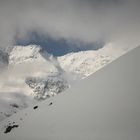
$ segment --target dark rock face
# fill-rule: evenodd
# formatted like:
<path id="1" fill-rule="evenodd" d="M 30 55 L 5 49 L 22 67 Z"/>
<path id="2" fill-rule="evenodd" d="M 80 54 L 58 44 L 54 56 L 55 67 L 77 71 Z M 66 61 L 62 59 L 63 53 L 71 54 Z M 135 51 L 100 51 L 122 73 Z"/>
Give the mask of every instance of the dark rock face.
<path id="1" fill-rule="evenodd" d="M 12 129 L 15 128 L 19 127 L 19 125 L 9 125 L 8 127 L 7 125 L 5 132 L 3 133 L 7 133 L 11 132 Z"/>
<path id="2" fill-rule="evenodd" d="M 49 107 L 50 106 L 54 103 L 50 102 L 52 103 L 49 103 Z"/>
<path id="3" fill-rule="evenodd" d="M 37 109 L 38 107 L 39 106 L 34 106 L 33 109 Z"/>
<path id="4" fill-rule="evenodd" d="M 19 108 L 19 105 L 15 103 L 11 104 L 10 105 L 10 106 L 15 108 Z"/>

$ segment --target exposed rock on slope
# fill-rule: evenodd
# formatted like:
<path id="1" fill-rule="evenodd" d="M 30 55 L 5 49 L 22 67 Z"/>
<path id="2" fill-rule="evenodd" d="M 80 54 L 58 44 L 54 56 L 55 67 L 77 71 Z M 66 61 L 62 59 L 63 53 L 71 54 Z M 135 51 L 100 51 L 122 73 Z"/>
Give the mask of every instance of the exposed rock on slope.
<path id="1" fill-rule="evenodd" d="M 46 99 L 48 97 L 53 96 L 59 93 L 60 93 L 69 87 L 69 85 L 67 81 L 62 77 L 58 76 L 47 76 L 49 77 L 42 79 L 43 78 L 29 77 L 26 79 L 26 84 L 30 86 L 29 87 L 33 89 L 33 91 L 35 99 L 39 100 L 42 99 Z"/>
<path id="2" fill-rule="evenodd" d="M 8 53 L 4 52 L 1 50 L 0 51 L 0 70 L 4 69 L 7 65 L 8 67 L 9 62 L 9 58 Z"/>

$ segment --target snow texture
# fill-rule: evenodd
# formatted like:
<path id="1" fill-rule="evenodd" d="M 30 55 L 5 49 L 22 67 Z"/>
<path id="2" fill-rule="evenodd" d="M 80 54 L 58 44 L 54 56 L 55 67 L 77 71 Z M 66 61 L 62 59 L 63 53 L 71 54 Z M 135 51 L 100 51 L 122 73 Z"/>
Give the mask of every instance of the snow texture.
<path id="1" fill-rule="evenodd" d="M 9 54 L 0 51 L 0 66 L 3 70 L 0 76 L 0 121 L 1 121 L 22 109 L 26 108 L 32 104 L 58 94 L 64 91 L 71 86 L 78 80 L 83 79 L 95 72 L 104 66 L 112 61 L 124 52 L 121 50 L 116 50 L 112 49 L 114 45 L 110 43 L 105 46 L 101 49 L 97 50 L 72 53 L 59 57 L 55 57 L 47 53 L 44 49 L 39 46 L 35 45 L 23 46 L 14 46 L 12 50 L 11 50 Z M 17 108 L 9 106 L 12 104 L 16 104 L 20 107 Z"/>
<path id="2" fill-rule="evenodd" d="M 38 109 L 34 111 L 33 107 L 26 109 L 4 121 L 0 125 L 1 130 L 0 137 L 3 140 L 40 140 L 38 139 L 45 140 L 47 139 L 52 140 L 105 140 L 139 140 L 140 138 L 140 97 L 140 61 L 140 46 L 127 54 L 121 57 L 107 66 L 95 73 L 91 76 L 81 81 L 77 84 L 63 93 L 59 95 L 42 102 L 38 104 Z M 4 133 L 7 127 L 5 128 L 9 123 L 15 122 L 20 127 L 12 129 L 10 133 L 6 134 Z"/>

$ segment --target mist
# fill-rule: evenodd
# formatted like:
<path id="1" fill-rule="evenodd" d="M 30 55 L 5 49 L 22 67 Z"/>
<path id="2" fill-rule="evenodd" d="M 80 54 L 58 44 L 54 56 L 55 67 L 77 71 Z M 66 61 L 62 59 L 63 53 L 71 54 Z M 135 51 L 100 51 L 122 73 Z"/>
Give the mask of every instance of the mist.
<path id="1" fill-rule="evenodd" d="M 81 41 L 85 43 L 93 43 L 96 41 L 101 40 L 105 42 L 106 44 L 112 42 L 114 43 L 116 47 L 120 47 L 126 49 L 130 49 L 135 47 L 140 44 L 140 32 L 139 28 L 140 22 L 140 8 L 139 10 L 140 4 L 139 0 L 84 0 L 38 0 L 0 0 L 0 44 L 1 48 L 6 48 L 6 47 L 14 45 L 16 41 L 20 39 L 26 40 L 30 37 L 27 35 L 34 31 L 41 35 L 46 35 L 56 40 L 65 39 L 70 42 L 75 41 Z"/>

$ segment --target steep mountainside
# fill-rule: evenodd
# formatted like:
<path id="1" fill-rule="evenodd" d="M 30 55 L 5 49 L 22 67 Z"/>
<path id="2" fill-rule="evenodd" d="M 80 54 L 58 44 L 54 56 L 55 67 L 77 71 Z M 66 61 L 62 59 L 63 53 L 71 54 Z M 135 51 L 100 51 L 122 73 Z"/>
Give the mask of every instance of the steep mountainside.
<path id="1" fill-rule="evenodd" d="M 0 117 L 0 121 L 10 116 L 20 110 L 27 107 L 33 103 L 38 101 L 39 100 L 43 100 L 49 97 L 57 94 L 63 91 L 69 87 L 68 80 L 64 77 L 65 73 L 60 67 L 57 61 L 54 57 L 50 55 L 39 46 L 33 45 L 32 45 L 24 47 L 22 46 L 15 46 L 9 55 L 9 65 L 7 64 L 8 67 L 3 72 L 0 76 L 0 112 L 1 112 Z M 3 63 L 5 59 L 1 59 Z M 16 107 L 12 105 L 16 103 Z"/>
<path id="2" fill-rule="evenodd" d="M 0 52 L 0 70 L 4 69 L 8 64 L 9 62 L 9 57 L 7 53 L 2 51 L 1 49 Z"/>
<path id="3" fill-rule="evenodd" d="M 115 49 L 113 45 L 111 44 L 112 43 L 108 44 L 101 49 L 97 50 L 83 51 L 75 53 L 71 53 L 57 58 L 61 66 L 65 71 L 79 75 L 82 78 L 87 78 L 85 77 L 89 76 L 107 64 L 111 62 L 124 53 L 124 51 L 119 49 Z"/>
<path id="4" fill-rule="evenodd" d="M 0 121 L 22 109 L 27 107 L 33 103 L 42 100 L 60 93 L 64 91 L 68 88 L 75 83 L 74 81 L 85 78 L 93 73 L 113 60 L 121 54 L 122 54 L 122 51 L 120 52 L 115 51 L 115 56 L 113 53 L 110 46 L 106 46 L 100 50 L 92 51 L 88 51 L 68 54 L 57 58 L 49 54 L 43 49 L 39 46 L 35 45 L 30 45 L 28 46 L 14 46 L 12 50 L 8 55 L 2 53 L 1 58 L 1 62 L 7 65 L 7 67 L 0 76 Z M 16 103 L 16 107 L 12 105 Z"/>
<path id="5" fill-rule="evenodd" d="M 95 73 L 91 76 L 81 81 L 77 84 L 71 88 L 66 91 L 62 94 L 49 99 L 39 104 L 29 108 L 6 120 L 2 122 L 0 126 L 1 128 L 0 138 L 3 140 L 33 140 L 37 139 L 46 140 L 46 139 L 53 140 L 95 140 L 139 140 L 140 136 L 140 94 L 140 61 L 140 46 L 127 54 L 121 57 L 107 66 Z"/>

